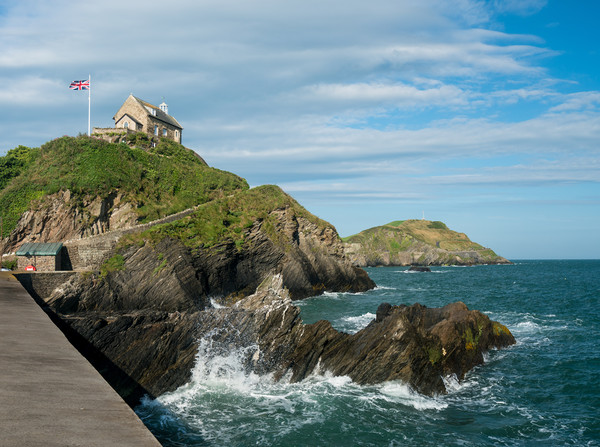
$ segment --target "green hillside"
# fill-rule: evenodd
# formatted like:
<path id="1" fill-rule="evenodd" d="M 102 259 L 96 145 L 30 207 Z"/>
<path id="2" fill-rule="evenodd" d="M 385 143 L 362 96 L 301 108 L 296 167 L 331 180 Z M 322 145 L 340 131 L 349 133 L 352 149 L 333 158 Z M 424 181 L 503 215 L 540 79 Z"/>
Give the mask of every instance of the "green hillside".
<path id="1" fill-rule="evenodd" d="M 291 209 L 294 215 L 305 218 L 317 227 L 322 228 L 329 227 L 328 223 L 313 215 L 277 186 L 273 185 L 263 185 L 206 203 L 193 214 L 187 218 L 152 228 L 141 234 L 125 238 L 125 243 L 144 238 L 159 241 L 166 237 L 182 240 L 183 244 L 192 248 L 205 247 L 210 247 L 225 241 L 233 241 L 239 249 L 246 244 L 249 236 L 248 231 L 256 222 L 260 222 L 262 228 L 273 242 L 285 249 L 287 241 L 287 236 L 277 229 L 278 220 L 273 211 L 287 208 Z"/>
<path id="2" fill-rule="evenodd" d="M 0 158 L 0 209 L 4 222 L 4 235 L 15 227 L 20 216 L 31 207 L 31 202 L 57 192 L 69 190 L 73 201 L 82 200 L 86 197 L 104 197 L 117 190 L 134 205 L 140 221 L 153 220 L 214 199 L 235 191 L 248 189 L 247 182 L 236 175 L 210 167 L 192 151 L 175 142 L 164 139 L 153 148 L 145 134 L 128 135 L 128 143 L 110 143 L 86 136 L 57 138 L 37 148 L 18 147 L 8 152 L 6 156 Z"/>
<path id="3" fill-rule="evenodd" d="M 450 230 L 443 222 L 422 220 L 393 221 L 385 225 L 371 228 L 342 239 L 347 245 L 347 252 L 354 261 L 360 265 L 398 265 L 421 264 L 463 264 L 502 263 L 509 262 L 499 256 L 492 250 L 470 240 L 466 234 Z"/>

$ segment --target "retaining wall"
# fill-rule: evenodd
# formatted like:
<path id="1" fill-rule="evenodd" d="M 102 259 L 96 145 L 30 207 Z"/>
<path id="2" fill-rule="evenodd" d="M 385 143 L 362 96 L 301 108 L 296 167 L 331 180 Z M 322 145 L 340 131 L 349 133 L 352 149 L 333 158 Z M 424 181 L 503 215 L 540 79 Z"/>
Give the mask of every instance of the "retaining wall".
<path id="1" fill-rule="evenodd" d="M 110 257 L 120 238 L 127 234 L 132 234 L 141 232 L 157 225 L 173 222 L 189 215 L 193 213 L 199 207 L 194 207 L 145 224 L 135 225 L 137 226 L 112 231 L 80 239 L 75 239 L 64 242 L 63 246 L 65 250 L 62 263 L 62 268 L 66 270 L 95 270 L 99 269 L 103 262 Z"/>
<path id="2" fill-rule="evenodd" d="M 32 297 L 37 300 L 46 300 L 52 293 L 55 289 L 61 286 L 73 276 L 81 273 L 71 271 L 67 272 L 42 272 L 12 273 Z"/>

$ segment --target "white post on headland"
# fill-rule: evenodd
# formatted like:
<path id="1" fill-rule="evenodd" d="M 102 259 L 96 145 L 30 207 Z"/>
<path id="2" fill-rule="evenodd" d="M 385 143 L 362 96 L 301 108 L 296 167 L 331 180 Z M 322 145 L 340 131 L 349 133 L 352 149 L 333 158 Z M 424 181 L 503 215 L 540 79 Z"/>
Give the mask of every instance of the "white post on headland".
<path id="1" fill-rule="evenodd" d="M 91 74 L 89 74 L 88 83 L 89 84 L 88 89 L 88 136 L 92 135 L 91 134 Z"/>

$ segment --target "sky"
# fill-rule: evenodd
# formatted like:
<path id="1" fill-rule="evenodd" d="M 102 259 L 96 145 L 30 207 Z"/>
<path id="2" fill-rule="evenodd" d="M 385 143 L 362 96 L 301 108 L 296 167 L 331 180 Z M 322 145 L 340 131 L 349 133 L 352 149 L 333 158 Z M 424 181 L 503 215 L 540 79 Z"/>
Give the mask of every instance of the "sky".
<path id="1" fill-rule="evenodd" d="M 251 186 L 276 183 L 311 212 L 333 224 L 342 237 L 399 219 L 439 220 L 508 259 L 600 258 L 600 26 L 600 2 L 593 0 L 369 0 L 258 0 L 245 2 L 226 0 L 174 0 L 168 3 L 143 0 L 89 2 L 0 0 L 0 155 L 19 145 L 35 147 L 55 138 L 87 132 L 88 93 L 68 90 L 70 82 L 91 77 L 91 126 L 114 127 L 112 117 L 130 93 L 158 106 L 164 99 L 171 113 L 183 126 L 183 144 L 199 153 L 210 165 L 245 177 Z"/>

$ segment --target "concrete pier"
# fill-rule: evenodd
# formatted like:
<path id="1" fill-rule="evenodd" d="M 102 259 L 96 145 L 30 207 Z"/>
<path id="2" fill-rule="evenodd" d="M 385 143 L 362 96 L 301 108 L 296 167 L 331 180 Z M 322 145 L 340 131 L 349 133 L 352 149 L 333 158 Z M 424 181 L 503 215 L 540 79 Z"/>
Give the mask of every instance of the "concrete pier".
<path id="1" fill-rule="evenodd" d="M 161 446 L 133 411 L 88 362 L 67 340 L 46 314 L 28 294 L 20 283 L 8 272 L 0 272 L 0 446 L 6 447 L 43 446 L 83 446 L 88 447 L 127 446 Z"/>

